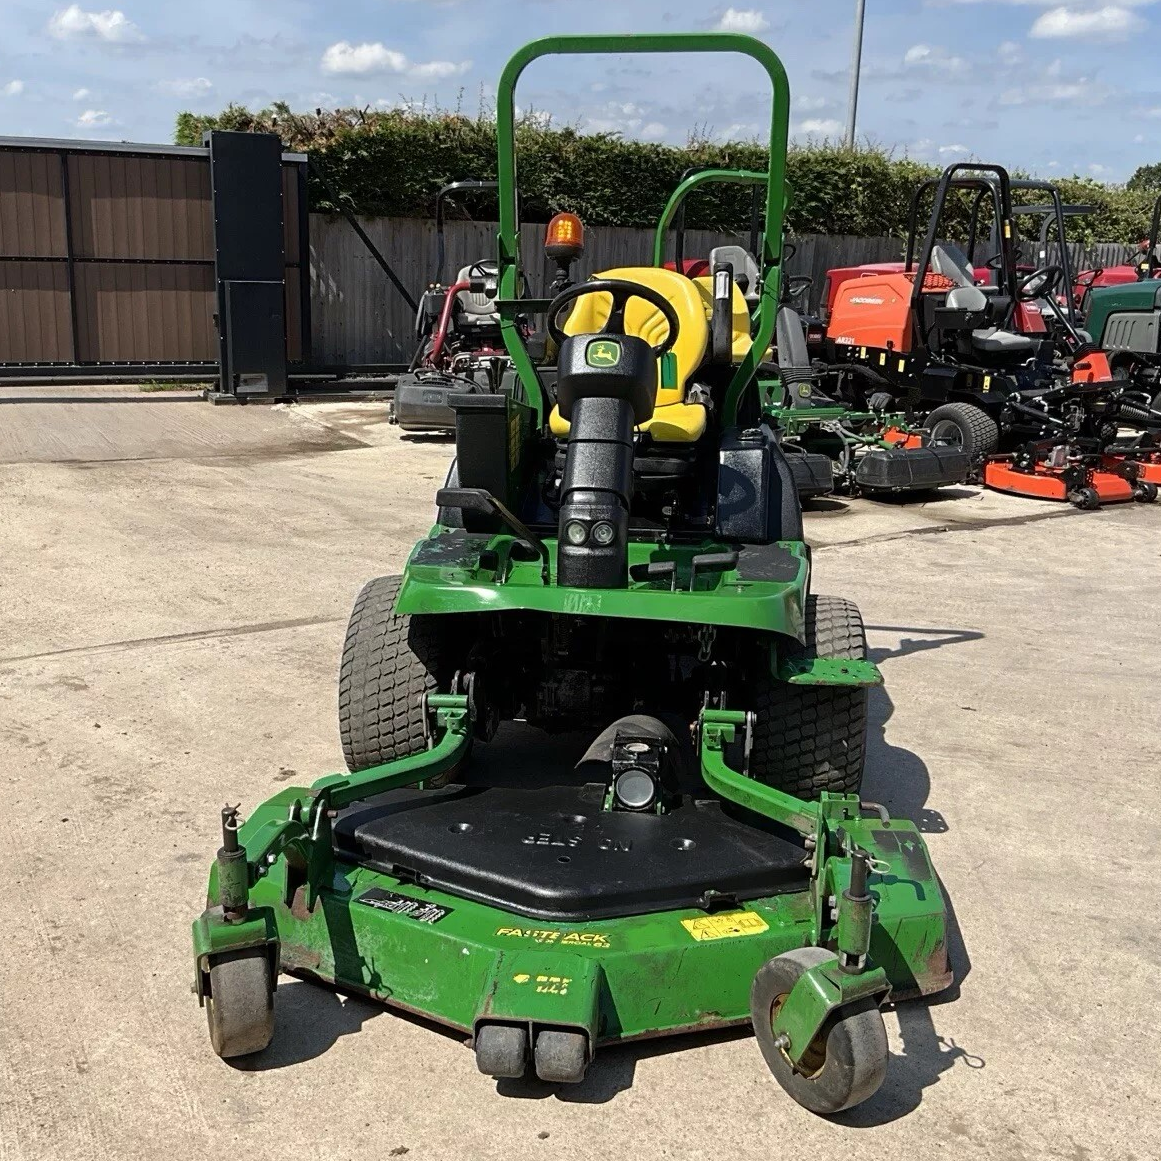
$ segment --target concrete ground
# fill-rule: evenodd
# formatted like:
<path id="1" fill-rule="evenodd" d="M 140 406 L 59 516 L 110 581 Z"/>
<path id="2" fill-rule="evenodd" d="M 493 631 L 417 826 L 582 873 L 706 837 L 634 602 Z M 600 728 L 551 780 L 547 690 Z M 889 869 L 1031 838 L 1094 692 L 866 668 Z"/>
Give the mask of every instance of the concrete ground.
<path id="1" fill-rule="evenodd" d="M 335 722 L 335 671 L 349 606 L 365 578 L 397 569 L 429 516 L 451 452 L 447 442 L 401 438 L 374 404 L 222 409 L 179 399 L 112 393 L 113 402 L 12 402 L 0 391 L 0 754 L 6 837 L 0 855 L 7 902 L 0 966 L 0 1160 L 201 1159 L 239 1146 L 261 1156 L 459 1158 L 616 1158 L 919 1157 L 1144 1161 L 1161 1153 L 1155 974 L 1161 951 L 1154 899 L 1160 868 L 1161 510 L 1125 506 L 1090 515 L 974 491 L 926 505 L 828 503 L 808 518 L 819 591 L 850 595 L 860 602 L 888 685 L 874 697 L 867 796 L 921 822 L 955 912 L 955 988 L 887 1015 L 893 1057 L 885 1087 L 867 1105 L 828 1123 L 795 1107 L 768 1076 L 752 1039 L 735 1032 L 605 1051 L 579 1088 L 496 1084 L 477 1074 L 470 1051 L 426 1025 L 285 977 L 278 992 L 276 1044 L 240 1069 L 214 1058 L 190 986 L 189 923 L 200 909 L 222 801 L 252 806 L 288 780 L 303 782 L 342 767 Z"/>

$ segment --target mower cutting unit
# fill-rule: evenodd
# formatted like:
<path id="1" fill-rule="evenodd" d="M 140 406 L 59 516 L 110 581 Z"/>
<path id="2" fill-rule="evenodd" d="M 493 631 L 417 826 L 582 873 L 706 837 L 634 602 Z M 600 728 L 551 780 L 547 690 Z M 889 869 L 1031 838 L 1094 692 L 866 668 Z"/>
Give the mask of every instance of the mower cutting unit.
<path id="1" fill-rule="evenodd" d="M 778 297 L 789 89 L 781 61 L 763 42 L 737 34 L 557 37 L 528 44 L 506 66 L 498 90 L 500 206 L 498 314 L 516 376 L 511 393 L 453 396 L 458 456 L 450 484 L 438 493 L 439 521 L 413 551 L 403 576 L 372 579 L 356 600 L 339 675 L 340 728 L 349 772 L 281 791 L 241 821 L 227 808 L 206 911 L 194 925 L 195 983 L 215 1051 L 227 1058 L 263 1050 L 274 1032 L 273 993 L 280 969 L 431 1018 L 467 1037 L 483 1074 L 578 1083 L 603 1044 L 750 1022 L 772 1075 L 804 1107 L 828 1115 L 867 1099 L 881 1084 L 889 1054 L 879 1005 L 939 991 L 950 983 L 946 902 L 917 828 L 860 799 L 868 687 L 880 683 L 855 607 L 813 594 L 795 485 L 773 429 L 760 416 L 757 368 L 774 330 Z M 523 297 L 514 151 L 515 83 L 528 63 L 556 53 L 742 53 L 766 69 L 774 94 L 764 231 L 751 338 L 714 362 L 711 317 L 735 306 L 733 279 L 707 286 L 659 265 L 605 272 L 546 301 Z M 520 734 L 533 728 L 582 731 L 588 742 L 562 761 L 542 739 L 520 767 Z M 533 364 L 520 319 L 543 312 L 559 353 L 554 367 Z"/>
<path id="2" fill-rule="evenodd" d="M 496 181 L 457 181 L 443 187 L 436 196 L 437 263 L 430 283 L 420 300 L 415 323 L 416 352 L 407 373 L 399 377 L 388 413 L 389 421 L 407 431 L 455 431 L 456 420 L 449 403 L 450 395 L 468 393 L 495 394 L 502 389 L 504 376 L 510 365 L 501 335 L 499 315 L 494 304 L 497 291 L 498 266 L 494 259 L 479 260 L 462 268 L 451 286 L 442 284 L 446 253 L 444 221 L 446 199 L 453 195 L 497 189 Z"/>

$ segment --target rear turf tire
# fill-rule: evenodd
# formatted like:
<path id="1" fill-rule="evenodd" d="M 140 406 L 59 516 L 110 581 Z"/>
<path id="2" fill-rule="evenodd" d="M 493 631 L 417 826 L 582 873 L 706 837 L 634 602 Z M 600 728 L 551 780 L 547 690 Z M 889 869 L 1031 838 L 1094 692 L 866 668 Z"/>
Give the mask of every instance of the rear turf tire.
<path id="1" fill-rule="evenodd" d="M 822 792 L 851 793 L 860 790 L 864 769 L 867 702 L 867 688 L 797 686 L 784 683 L 765 671 L 757 682 L 754 703 L 756 721 L 749 769 L 752 776 L 774 787 L 807 800 L 817 800 Z M 841 598 L 809 596 L 806 605 L 806 646 L 793 645 L 790 652 L 798 656 L 865 660 L 868 654 L 862 618 L 855 604 Z"/>
<path id="2" fill-rule="evenodd" d="M 992 455 L 998 450 L 1000 435 L 998 425 L 985 411 L 971 404 L 956 402 L 941 406 L 930 413 L 923 426 L 931 432 L 931 440 L 933 444 L 956 447 L 965 452 L 971 460 L 977 461 Z"/>
<path id="3" fill-rule="evenodd" d="M 447 617 L 394 614 L 402 578 L 390 576 L 373 579 L 364 586 L 354 604 L 344 645 L 339 678 L 339 725 L 344 757 L 349 771 L 359 771 L 420 752 L 426 748 L 422 695 L 448 689 L 456 667 L 452 658 L 451 623 Z"/>

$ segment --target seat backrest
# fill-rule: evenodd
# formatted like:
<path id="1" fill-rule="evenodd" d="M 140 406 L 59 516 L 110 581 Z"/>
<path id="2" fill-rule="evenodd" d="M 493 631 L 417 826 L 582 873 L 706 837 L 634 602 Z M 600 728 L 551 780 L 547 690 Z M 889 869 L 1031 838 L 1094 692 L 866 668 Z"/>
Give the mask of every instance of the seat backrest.
<path id="1" fill-rule="evenodd" d="M 715 247 L 710 254 L 710 274 L 720 265 L 728 263 L 732 267 L 734 280 L 741 290 L 745 300 L 751 307 L 757 305 L 760 298 L 760 272 L 756 259 L 743 247 L 736 245 Z"/>
<path id="2" fill-rule="evenodd" d="M 984 312 L 988 306 L 988 298 L 977 286 L 960 286 L 948 292 L 946 302 L 947 308 L 970 312 Z"/>
<path id="3" fill-rule="evenodd" d="M 674 271 L 653 267 L 626 267 L 596 273 L 593 278 L 636 282 L 658 292 L 667 299 L 677 315 L 680 325 L 673 353 L 676 366 L 676 378 L 673 386 L 665 386 L 660 374 L 656 408 L 684 402 L 688 380 L 704 361 L 709 339 L 709 327 L 701 293 L 692 280 Z M 563 328 L 566 334 L 573 335 L 600 332 L 611 314 L 611 296 L 606 293 L 596 293 L 579 298 Z M 625 331 L 655 345 L 663 341 L 669 327 L 659 309 L 639 298 L 628 301 L 625 313 Z"/>
<path id="4" fill-rule="evenodd" d="M 965 254 L 957 247 L 951 244 L 935 246 L 932 252 L 931 268 L 934 272 L 949 278 L 960 287 L 975 287 L 975 274 L 970 262 Z"/>
<path id="5" fill-rule="evenodd" d="M 801 318 L 793 308 L 785 306 L 779 310 L 776 321 L 777 362 L 782 369 L 808 369 L 812 366 Z"/>
<path id="6" fill-rule="evenodd" d="M 467 321 L 473 323 L 499 322 L 499 314 L 495 304 L 495 294 L 498 283 L 498 263 L 494 260 L 486 260 L 463 267 L 457 277 L 456 282 L 468 282 L 482 278 L 488 291 L 492 291 L 492 298 L 481 292 L 461 291 L 457 297 Z"/>

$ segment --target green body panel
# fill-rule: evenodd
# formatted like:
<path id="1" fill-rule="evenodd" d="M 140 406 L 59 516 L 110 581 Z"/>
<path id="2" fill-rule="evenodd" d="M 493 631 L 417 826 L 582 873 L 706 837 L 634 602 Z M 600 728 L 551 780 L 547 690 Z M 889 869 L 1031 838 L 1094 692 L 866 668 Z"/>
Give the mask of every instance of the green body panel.
<path id="1" fill-rule="evenodd" d="M 423 1014 L 468 1033 L 479 1019 L 588 1026 L 594 1041 L 609 1041 L 749 1021 L 749 990 L 758 968 L 772 956 L 813 943 L 814 905 L 807 891 L 750 902 L 729 918 L 691 909 L 578 924 L 539 921 L 442 892 L 410 886 L 376 871 L 335 862 L 333 878 L 310 912 L 283 902 L 285 865 L 280 864 L 253 889 L 254 904 L 269 906 L 277 924 L 282 967 Z M 871 960 L 885 971 L 895 999 L 935 992 L 948 985 L 944 900 L 929 862 L 918 875 L 900 854 L 891 859 L 872 846 L 873 855 L 887 864 L 886 874 L 870 879 L 879 917 L 872 931 Z M 384 889 L 417 901 L 452 909 L 439 923 L 426 923 L 357 902 L 371 888 Z M 738 929 L 742 934 L 698 939 L 681 921 Z M 922 851 L 922 840 L 910 823 L 892 822 L 893 834 Z"/>
<path id="2" fill-rule="evenodd" d="M 776 675 L 783 681 L 796 685 L 866 687 L 883 685 L 882 674 L 873 662 L 863 660 L 847 659 L 785 657 L 779 665 Z"/>
<path id="3" fill-rule="evenodd" d="M 698 574 L 695 591 L 689 592 L 690 561 L 699 553 L 727 550 L 728 546 L 709 541 L 693 546 L 631 541 L 628 547 L 629 565 L 672 560 L 678 561 L 677 591 L 671 591 L 667 582 L 630 582 L 626 589 L 578 589 L 543 583 L 540 562 L 512 559 L 513 536 L 467 538 L 438 533 L 417 546 L 408 563 L 396 610 L 398 614 L 520 611 L 678 622 L 759 629 L 803 640 L 804 597 L 808 587 L 810 565 L 806 547 L 798 541 L 780 545 L 799 563 L 797 577 L 785 582 L 742 580 L 736 572 Z M 492 552 L 494 568 L 481 566 L 481 556 Z M 550 558 L 555 561 L 556 540 L 549 539 Z"/>
<path id="4" fill-rule="evenodd" d="M 1098 344 L 1103 345 L 1109 318 L 1112 314 L 1124 312 L 1143 313 L 1161 309 L 1161 280 L 1147 280 L 1138 282 L 1095 288 L 1090 292 L 1086 328 Z"/>
<path id="5" fill-rule="evenodd" d="M 806 970 L 794 987 L 771 1024 L 775 1035 L 784 1034 L 788 1041 L 783 1050 L 796 1064 L 807 1050 L 827 1017 L 838 1009 L 864 999 L 878 997 L 890 991 L 890 985 L 885 972 L 879 969 L 853 974 L 843 972 L 836 961 Z"/>

